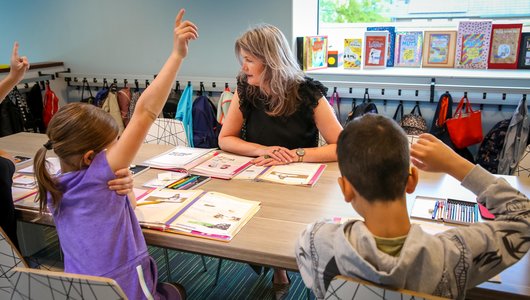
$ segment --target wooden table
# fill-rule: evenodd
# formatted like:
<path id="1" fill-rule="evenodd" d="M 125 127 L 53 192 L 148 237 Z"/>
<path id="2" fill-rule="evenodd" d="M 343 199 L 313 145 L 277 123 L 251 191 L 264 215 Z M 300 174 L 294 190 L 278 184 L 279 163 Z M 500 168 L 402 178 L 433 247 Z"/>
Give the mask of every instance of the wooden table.
<path id="1" fill-rule="evenodd" d="M 336 216 L 347 217 L 355 217 L 359 215 L 344 201 L 336 180 L 339 175 L 337 163 L 330 163 L 315 186 L 311 188 L 260 182 L 237 180 L 212 180 L 199 188 L 206 190 L 212 190 L 251 200 L 261 201 L 261 209 L 241 230 L 231 242 L 222 242 L 147 229 L 143 230 L 147 243 L 153 245 L 268 266 L 285 268 L 298 271 L 294 253 L 295 241 L 306 225 L 317 220 Z M 469 296 L 482 299 L 497 298 L 502 294 L 504 298 L 516 299 L 530 294 L 530 261 L 528 253 L 521 261 L 501 273 L 502 284 L 484 283 L 469 291 Z M 420 173 L 420 183 L 415 193 L 408 196 L 409 210 L 416 195 L 437 195 L 447 197 L 475 199 L 473 194 L 463 188 L 451 176 L 429 173 Z M 43 134 L 20 133 L 12 136 L 0 138 L 0 148 L 15 155 L 19 154 L 32 156 L 39 147 L 48 140 Z M 168 146 L 144 144 L 135 160 L 136 164 L 172 148 Z M 53 226 L 53 222 L 49 216 L 38 219 L 36 211 L 18 209 L 20 220 Z M 509 176 L 509 181 L 526 195 L 530 194 L 530 179 Z M 155 177 L 159 170 L 151 169 L 135 177 L 135 185 L 139 186 L 144 182 Z"/>

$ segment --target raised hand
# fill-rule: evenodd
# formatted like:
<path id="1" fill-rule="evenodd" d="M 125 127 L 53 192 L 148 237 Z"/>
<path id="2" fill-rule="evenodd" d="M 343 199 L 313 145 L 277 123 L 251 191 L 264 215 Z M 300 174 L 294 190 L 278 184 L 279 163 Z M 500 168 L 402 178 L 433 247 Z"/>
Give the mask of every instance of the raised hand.
<path id="1" fill-rule="evenodd" d="M 197 26 L 190 21 L 187 20 L 183 21 L 183 17 L 186 10 L 181 9 L 178 14 L 175 21 L 174 36 L 174 42 L 173 49 L 174 53 L 182 58 L 186 57 L 188 52 L 188 44 L 189 40 L 194 40 L 198 38 L 198 31 Z"/>
<path id="2" fill-rule="evenodd" d="M 25 73 L 29 68 L 29 63 L 27 57 L 24 56 L 20 57 L 18 51 L 19 46 L 18 42 L 15 42 L 13 48 L 11 57 L 10 62 L 10 75 L 14 81 L 15 82 L 17 83 L 24 78 Z"/>
<path id="3" fill-rule="evenodd" d="M 412 163 L 421 170 L 432 172 L 442 172 L 447 173 L 459 180 L 462 180 L 468 172 L 472 169 L 474 165 L 456 153 L 448 146 L 432 135 L 427 133 L 425 133 L 420 135 L 417 143 L 412 144 L 410 151 Z"/>

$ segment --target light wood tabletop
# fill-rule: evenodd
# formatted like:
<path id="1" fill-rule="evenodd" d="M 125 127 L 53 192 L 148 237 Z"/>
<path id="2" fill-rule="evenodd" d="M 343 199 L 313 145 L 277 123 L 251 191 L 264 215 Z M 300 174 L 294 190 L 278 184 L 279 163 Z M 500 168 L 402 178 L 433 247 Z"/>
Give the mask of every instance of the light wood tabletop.
<path id="1" fill-rule="evenodd" d="M 349 218 L 358 216 L 351 206 L 344 201 L 336 179 L 341 176 L 336 163 L 330 163 L 314 187 L 289 186 L 280 184 L 242 180 L 225 180 L 213 179 L 199 188 L 209 191 L 215 191 L 246 199 L 261 201 L 261 209 L 241 230 L 229 243 L 147 229 L 143 230 L 146 241 L 149 245 L 159 246 L 261 265 L 284 268 L 297 271 L 294 248 L 295 242 L 302 230 L 310 223 L 324 218 L 341 217 Z M 511 299 L 524 298 L 530 296 L 530 261 L 528 253 L 521 261 L 501 273 L 501 284 L 486 282 L 471 290 L 467 296 L 487 299 L 502 296 Z M 447 197 L 452 198 L 474 200 L 475 196 L 464 188 L 450 176 L 439 174 L 420 172 L 420 182 L 415 192 L 407 197 L 407 203 L 410 210 L 416 195 Z M 48 140 L 44 134 L 19 133 L 14 135 L 0 138 L 0 148 L 14 155 L 24 155 L 32 157 L 38 148 Z M 139 164 L 147 159 L 171 149 L 173 146 L 144 144 L 135 159 L 135 163 Z M 54 225 L 50 216 L 39 218 L 37 212 L 25 209 L 17 209 L 19 220 L 49 225 Z M 526 195 L 530 195 L 530 178 L 522 177 L 506 176 L 509 182 Z M 161 170 L 151 169 L 135 177 L 135 186 L 140 187 L 143 182 L 154 178 Z"/>

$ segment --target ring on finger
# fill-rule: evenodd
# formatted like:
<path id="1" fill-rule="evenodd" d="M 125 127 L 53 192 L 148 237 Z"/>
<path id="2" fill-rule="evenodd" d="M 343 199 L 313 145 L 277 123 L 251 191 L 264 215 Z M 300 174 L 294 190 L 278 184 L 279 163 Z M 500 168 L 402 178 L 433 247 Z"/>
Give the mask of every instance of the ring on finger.
<path id="1" fill-rule="evenodd" d="M 264 155 L 264 159 L 268 159 L 271 157 L 268 155 Z"/>

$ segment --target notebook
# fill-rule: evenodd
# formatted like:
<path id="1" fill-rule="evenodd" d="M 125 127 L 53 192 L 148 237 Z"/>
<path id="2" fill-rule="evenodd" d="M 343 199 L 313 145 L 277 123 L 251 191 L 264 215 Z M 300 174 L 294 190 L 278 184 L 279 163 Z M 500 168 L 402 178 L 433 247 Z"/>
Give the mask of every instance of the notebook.
<path id="1" fill-rule="evenodd" d="M 190 147 L 178 146 L 170 150 L 147 160 L 143 164 L 147 165 L 153 168 L 161 169 L 165 169 L 177 171 L 187 171 L 208 159 L 215 153 L 214 149 L 192 148 Z"/>
<path id="2" fill-rule="evenodd" d="M 229 153 L 221 152 L 215 152 L 214 156 L 193 168 L 189 172 L 193 174 L 200 175 L 208 176 L 221 179 L 230 179 L 232 178 L 253 164 L 251 162 L 254 158 Z"/>
<path id="3" fill-rule="evenodd" d="M 141 226 L 154 229 L 222 241 L 230 241 L 252 217 L 256 214 L 260 207 L 260 202 L 247 200 L 216 192 L 205 192 L 201 190 L 186 190 L 154 189 L 137 201 L 135 212 L 137 218 Z"/>
<path id="4" fill-rule="evenodd" d="M 315 184 L 326 167 L 326 164 L 310 163 L 293 163 L 286 165 L 279 165 L 270 167 L 264 170 L 257 178 L 258 181 L 264 181 L 292 185 L 307 186 L 311 187 Z"/>

